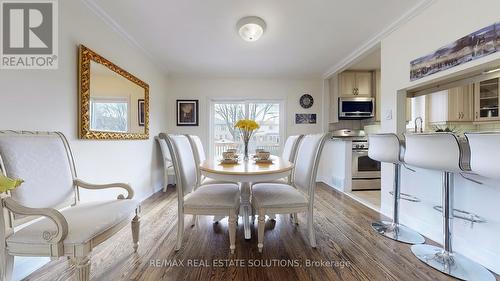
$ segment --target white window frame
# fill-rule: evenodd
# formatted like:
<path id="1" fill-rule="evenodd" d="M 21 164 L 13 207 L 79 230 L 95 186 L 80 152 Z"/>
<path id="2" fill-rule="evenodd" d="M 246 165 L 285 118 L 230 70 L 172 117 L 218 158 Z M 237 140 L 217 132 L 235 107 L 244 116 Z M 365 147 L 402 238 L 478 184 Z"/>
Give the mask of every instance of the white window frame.
<path id="1" fill-rule="evenodd" d="M 126 133 L 130 131 L 131 127 L 131 106 L 130 97 L 124 97 L 120 96 L 116 97 L 102 97 L 97 96 L 89 98 L 91 103 L 90 105 L 91 117 L 91 121 L 94 117 L 91 115 L 93 115 L 92 110 L 93 112 L 92 103 L 96 102 L 101 103 L 107 103 L 105 102 L 112 103 L 118 103 L 118 102 L 127 104 L 127 131 L 119 132 L 122 133 Z M 104 131 L 107 132 L 115 132 L 113 131 Z"/>
<path id="2" fill-rule="evenodd" d="M 214 118 L 215 114 L 214 107 L 216 103 L 243 103 L 245 107 L 245 114 L 248 114 L 249 110 L 249 103 L 279 103 L 280 117 L 279 123 L 280 129 L 279 131 L 280 135 L 280 140 L 279 144 L 280 148 L 279 152 L 281 155 L 286 136 L 286 128 L 287 124 L 285 120 L 287 115 L 286 108 L 286 99 L 252 99 L 236 98 L 232 98 L 214 98 L 210 99 L 209 106 L 208 115 L 209 125 L 209 141 L 208 154 L 210 158 L 214 157 L 214 127 Z"/>

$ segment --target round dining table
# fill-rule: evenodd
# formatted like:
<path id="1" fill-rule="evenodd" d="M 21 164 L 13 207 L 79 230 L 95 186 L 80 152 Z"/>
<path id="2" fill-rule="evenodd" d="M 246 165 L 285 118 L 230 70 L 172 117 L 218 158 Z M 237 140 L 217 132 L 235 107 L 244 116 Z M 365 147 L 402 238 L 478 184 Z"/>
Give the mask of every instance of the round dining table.
<path id="1" fill-rule="evenodd" d="M 251 238 L 250 224 L 250 219 L 252 215 L 251 200 L 251 183 L 271 181 L 289 176 L 294 166 L 293 163 L 276 156 L 271 156 L 272 163 L 257 163 L 251 155 L 249 160 L 244 160 L 240 159 L 237 164 L 222 164 L 220 159 L 208 159 L 200 164 L 201 173 L 206 177 L 221 181 L 235 182 L 239 182 L 241 187 L 240 214 L 243 218 L 245 240 Z"/>

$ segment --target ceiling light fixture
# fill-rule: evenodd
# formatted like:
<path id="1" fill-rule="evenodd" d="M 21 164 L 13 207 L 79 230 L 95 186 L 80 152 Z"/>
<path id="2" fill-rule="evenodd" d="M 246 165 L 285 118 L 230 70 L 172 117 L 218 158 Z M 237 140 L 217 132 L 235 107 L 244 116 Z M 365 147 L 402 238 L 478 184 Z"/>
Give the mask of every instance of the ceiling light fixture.
<path id="1" fill-rule="evenodd" d="M 264 20 L 259 17 L 253 16 L 249 16 L 243 18 L 238 21 L 237 25 L 237 29 L 239 34 L 242 39 L 249 42 L 253 42 L 258 40 L 263 34 L 266 28 L 266 24 Z"/>

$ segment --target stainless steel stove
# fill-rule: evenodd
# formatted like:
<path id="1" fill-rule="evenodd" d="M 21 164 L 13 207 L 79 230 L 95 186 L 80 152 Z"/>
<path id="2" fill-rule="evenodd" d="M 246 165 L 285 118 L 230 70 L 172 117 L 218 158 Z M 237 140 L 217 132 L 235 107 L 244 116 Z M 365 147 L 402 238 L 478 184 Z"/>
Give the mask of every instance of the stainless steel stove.
<path id="1" fill-rule="evenodd" d="M 381 186 L 380 179 L 381 175 L 380 170 L 381 166 L 379 162 L 369 158 L 368 153 L 369 146 L 368 139 L 363 130 L 356 130 L 344 129 L 333 132 L 333 137 L 340 137 L 349 138 L 352 142 L 352 190 L 380 190 Z"/>

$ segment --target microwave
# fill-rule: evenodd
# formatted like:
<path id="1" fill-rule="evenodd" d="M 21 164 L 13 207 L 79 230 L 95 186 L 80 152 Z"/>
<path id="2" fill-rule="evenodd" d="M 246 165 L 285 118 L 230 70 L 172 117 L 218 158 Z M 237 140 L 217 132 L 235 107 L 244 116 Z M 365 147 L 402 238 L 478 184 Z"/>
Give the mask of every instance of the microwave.
<path id="1" fill-rule="evenodd" d="M 339 119 L 364 119 L 371 118 L 375 116 L 375 103 L 374 98 L 368 97 L 339 97 Z"/>

